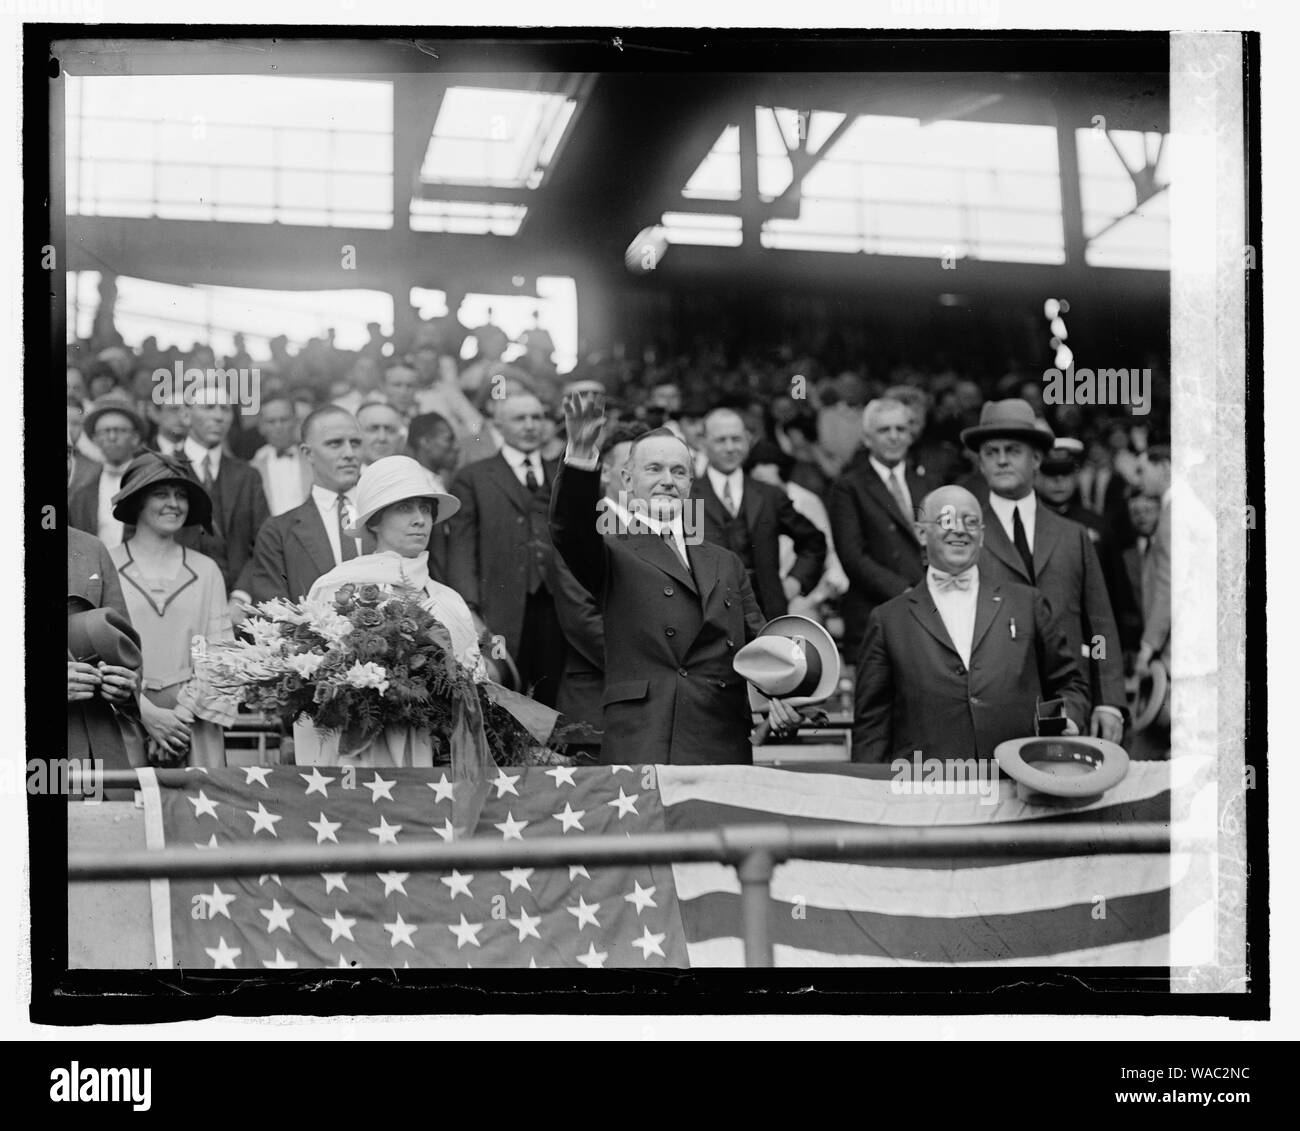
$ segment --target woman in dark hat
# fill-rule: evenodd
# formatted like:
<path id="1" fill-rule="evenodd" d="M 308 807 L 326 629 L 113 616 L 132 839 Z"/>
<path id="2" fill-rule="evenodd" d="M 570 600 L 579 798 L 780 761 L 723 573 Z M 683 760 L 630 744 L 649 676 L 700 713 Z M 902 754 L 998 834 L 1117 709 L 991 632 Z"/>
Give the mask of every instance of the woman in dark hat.
<path id="1" fill-rule="evenodd" d="M 213 641 L 234 639 L 220 567 L 208 557 L 179 544 L 175 538 L 185 526 L 200 526 L 211 533 L 211 500 L 186 466 L 173 458 L 148 451 L 134 458 L 123 476 L 122 487 L 113 500 L 113 516 L 126 525 L 125 541 L 110 552 L 122 584 L 132 623 L 140 635 L 143 660 L 142 720 L 157 740 L 161 757 L 202 766 L 225 766 L 222 724 L 233 723 L 233 714 L 202 703 L 189 686 L 192 674 L 191 642 L 195 635 Z"/>

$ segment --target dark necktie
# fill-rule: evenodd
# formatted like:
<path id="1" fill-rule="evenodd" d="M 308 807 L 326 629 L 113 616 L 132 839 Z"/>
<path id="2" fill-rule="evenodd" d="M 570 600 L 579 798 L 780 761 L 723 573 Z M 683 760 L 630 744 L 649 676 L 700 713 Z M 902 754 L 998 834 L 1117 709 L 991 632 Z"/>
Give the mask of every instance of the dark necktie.
<path id="1" fill-rule="evenodd" d="M 531 460 L 527 460 L 525 464 L 525 477 L 524 484 L 527 490 L 535 495 L 541 485 L 535 473 Z"/>
<path id="2" fill-rule="evenodd" d="M 1020 515 L 1017 505 L 1013 510 L 1013 542 L 1023 562 L 1027 576 L 1031 585 L 1036 585 L 1033 557 L 1029 547 L 1025 530 Z"/>
<path id="3" fill-rule="evenodd" d="M 202 485 L 207 492 L 211 494 L 214 484 L 214 478 L 212 470 L 212 454 L 209 452 L 205 454 L 202 465 Z"/>
<path id="4" fill-rule="evenodd" d="M 348 526 L 348 505 L 344 494 L 340 493 L 337 498 L 337 505 L 341 558 L 342 562 L 357 558 L 357 553 L 355 541 L 346 531 Z"/>

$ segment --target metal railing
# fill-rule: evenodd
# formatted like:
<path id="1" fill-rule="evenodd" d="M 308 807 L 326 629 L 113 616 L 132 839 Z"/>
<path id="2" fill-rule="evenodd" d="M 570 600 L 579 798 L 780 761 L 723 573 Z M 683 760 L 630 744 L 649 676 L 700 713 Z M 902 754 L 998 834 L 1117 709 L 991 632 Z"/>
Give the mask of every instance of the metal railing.
<path id="1" fill-rule="evenodd" d="M 774 823 L 724 826 L 714 830 L 617 836 L 595 835 L 579 839 L 551 836 L 518 843 L 490 842 L 474 838 L 446 843 L 323 846 L 299 844 L 221 848 L 170 848 L 129 852 L 107 858 L 87 852 L 68 855 L 69 882 L 121 880 L 218 878 L 245 875 L 395 870 L 445 872 L 464 867 L 512 868 L 718 862 L 736 868 L 740 881 L 746 966 L 772 967 L 770 883 L 776 866 L 791 859 L 825 860 L 1013 856 L 1047 857 L 1110 854 L 1169 854 L 1170 828 L 1158 824 L 1113 826 L 1101 824 L 925 827 L 914 828 L 850 825 L 800 829 Z M 137 780 L 132 770 L 98 774 L 93 779 L 107 789 L 133 786 Z"/>

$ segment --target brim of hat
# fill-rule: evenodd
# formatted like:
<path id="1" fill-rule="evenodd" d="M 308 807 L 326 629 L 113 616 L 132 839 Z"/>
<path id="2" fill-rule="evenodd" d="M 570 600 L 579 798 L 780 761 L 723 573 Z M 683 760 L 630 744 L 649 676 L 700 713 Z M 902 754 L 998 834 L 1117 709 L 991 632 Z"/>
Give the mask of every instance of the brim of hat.
<path id="1" fill-rule="evenodd" d="M 1161 660 L 1153 660 L 1150 665 L 1150 691 L 1145 700 L 1141 698 L 1139 685 L 1139 693 L 1135 698 L 1132 727 L 1133 733 L 1141 733 L 1150 727 L 1160 715 L 1168 694 L 1169 680 L 1167 668 Z M 1135 709 L 1140 705 L 1141 709 Z"/>
<path id="2" fill-rule="evenodd" d="M 399 497 L 384 501 L 359 514 L 353 525 L 345 529 L 345 533 L 351 538 L 362 538 L 367 534 L 366 523 L 383 509 L 410 498 L 428 498 L 436 504 L 436 512 L 433 522 L 435 526 L 447 520 L 460 510 L 461 504 L 459 499 L 450 494 L 431 492 L 427 494 L 415 495 L 403 494 Z"/>
<path id="3" fill-rule="evenodd" d="M 995 758 L 1001 769 L 1020 784 L 1035 792 L 1060 798 L 1079 798 L 1097 796 L 1118 784 L 1128 774 L 1129 760 L 1127 753 L 1118 744 L 1098 738 L 1078 736 L 1034 736 L 1000 743 L 995 749 Z M 1053 759 L 1089 766 L 1089 772 L 1065 777 L 1040 769 L 1031 762 L 1035 748 L 1051 749 L 1061 756 Z"/>
<path id="4" fill-rule="evenodd" d="M 145 422 L 135 410 L 128 405 L 109 404 L 93 408 L 85 417 L 82 424 L 83 432 L 93 440 L 94 426 L 101 417 L 107 414 L 114 413 L 125 416 L 131 420 L 138 436 L 143 440 L 147 433 Z"/>
<path id="5" fill-rule="evenodd" d="M 1023 441 L 1046 453 L 1055 446 L 1055 437 L 1036 427 L 1007 425 L 1009 426 L 976 426 L 963 430 L 960 435 L 963 446 L 976 452 L 982 443 L 994 439 L 1011 439 Z"/>
<path id="6" fill-rule="evenodd" d="M 178 476 L 164 476 L 132 486 L 127 492 L 119 492 L 112 500 L 112 516 L 117 520 L 131 525 L 137 516 L 129 513 L 137 508 L 127 505 L 137 503 L 151 488 L 164 485 L 179 485 L 185 490 L 189 505 L 185 527 L 198 526 L 211 534 L 212 514 L 211 498 L 200 484 L 190 479 Z"/>
<path id="7" fill-rule="evenodd" d="M 779 698 L 794 706 L 810 705 L 824 701 L 832 695 L 838 686 L 841 673 L 841 661 L 839 651 L 826 627 L 808 618 L 792 614 L 772 618 L 761 630 L 760 635 L 803 636 L 817 651 L 823 668 L 818 684 L 811 695 Z M 773 697 L 765 695 L 750 682 L 749 693 L 751 709 L 764 710 Z"/>

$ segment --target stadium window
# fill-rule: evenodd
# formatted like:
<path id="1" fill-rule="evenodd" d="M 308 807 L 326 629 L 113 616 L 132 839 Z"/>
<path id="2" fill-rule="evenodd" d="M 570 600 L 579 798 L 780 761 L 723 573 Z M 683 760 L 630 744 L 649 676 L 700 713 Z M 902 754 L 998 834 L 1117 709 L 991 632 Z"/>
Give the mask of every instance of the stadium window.
<path id="1" fill-rule="evenodd" d="M 66 103 L 67 149 L 67 210 L 69 215 L 110 216 L 356 227 L 383 229 L 392 225 L 392 91 L 390 82 L 237 75 L 69 76 Z"/>
<path id="2" fill-rule="evenodd" d="M 1076 135 L 1084 232 L 1087 240 L 1085 259 L 1089 266 L 1169 270 L 1170 260 L 1169 192 L 1161 188 L 1139 204 L 1134 175 L 1141 183 L 1146 175 L 1152 178 L 1150 188 L 1167 183 L 1170 164 L 1170 139 L 1157 133 L 1086 128 L 1077 130 Z"/>

